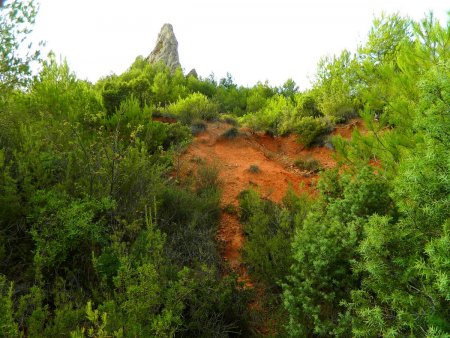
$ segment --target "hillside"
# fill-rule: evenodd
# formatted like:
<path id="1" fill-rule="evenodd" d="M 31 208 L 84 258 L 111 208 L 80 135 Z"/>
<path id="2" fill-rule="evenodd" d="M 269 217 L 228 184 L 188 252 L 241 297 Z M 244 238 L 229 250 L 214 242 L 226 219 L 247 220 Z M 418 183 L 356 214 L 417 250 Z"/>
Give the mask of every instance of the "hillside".
<path id="1" fill-rule="evenodd" d="M 353 53 L 346 51 L 320 60 L 311 88 L 301 91 L 291 78 L 279 87 L 260 82 L 250 87 L 237 85 L 230 74 L 220 79 L 199 77 L 195 69 L 187 74 L 180 66 L 173 26 L 165 24 L 149 57 L 138 56 L 123 74 L 110 74 L 93 83 L 78 78 L 65 59 L 59 61 L 52 52 L 46 57 L 23 44 L 32 28 L 38 7 L 34 1 L 10 0 L 0 8 L 0 232 L 0 337 L 193 337 L 448 337 L 450 330 L 450 29 L 429 15 L 417 22 L 396 14 L 376 18 L 364 44 Z"/>
<path id="2" fill-rule="evenodd" d="M 333 151 L 326 147 L 315 147 L 307 150 L 296 139 L 295 135 L 284 137 L 275 137 L 261 133 L 254 133 L 245 128 L 238 129 L 231 125 L 224 122 L 212 122 L 207 124 L 207 129 L 196 136 L 193 142 L 181 158 L 180 175 L 188 175 L 200 165 L 208 164 L 218 169 L 222 192 L 221 203 L 222 210 L 219 230 L 217 238 L 221 245 L 224 258 L 246 283 L 251 283 L 240 258 L 240 251 L 244 243 L 244 235 L 237 214 L 226 210 L 239 208 L 238 196 L 243 190 L 254 189 L 264 198 L 279 203 L 291 186 L 296 192 L 305 191 L 315 193 L 315 183 L 318 177 L 317 173 L 297 168 L 294 163 L 299 158 L 308 158 L 318 160 L 322 168 L 331 168 L 336 165 L 333 155 Z M 360 125 L 360 121 L 356 120 L 345 125 L 339 126 L 335 133 L 349 138 L 354 125 Z M 226 136 L 228 132 L 233 129 L 237 130 L 236 135 Z"/>

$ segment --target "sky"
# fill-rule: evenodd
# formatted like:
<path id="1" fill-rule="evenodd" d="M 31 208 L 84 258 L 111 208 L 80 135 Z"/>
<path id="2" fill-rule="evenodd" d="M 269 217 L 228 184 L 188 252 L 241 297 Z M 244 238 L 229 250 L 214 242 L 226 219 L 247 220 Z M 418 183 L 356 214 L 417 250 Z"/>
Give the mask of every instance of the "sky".
<path id="1" fill-rule="evenodd" d="M 248 86 L 266 81 L 275 86 L 281 85 L 290 77 L 303 89 L 309 87 L 320 57 L 338 54 L 344 49 L 355 51 L 359 43 L 364 42 L 373 20 L 382 13 L 399 13 L 417 20 L 422 19 L 430 10 L 443 24 L 447 24 L 447 13 L 450 9 L 449 0 L 224 0 L 93 0 L 89 1 L 57 0 L 40 0 L 40 9 L 33 34 L 33 41 L 43 40 L 47 42 L 46 49 L 67 60 L 71 69 L 80 78 L 94 82 L 103 76 L 123 73 L 139 55 L 147 56 L 153 49 L 160 29 L 164 23 L 172 23 L 178 42 L 180 61 L 186 74 L 194 67 L 200 76 L 207 77 L 213 72 L 217 80 L 231 73 L 236 84 Z"/>

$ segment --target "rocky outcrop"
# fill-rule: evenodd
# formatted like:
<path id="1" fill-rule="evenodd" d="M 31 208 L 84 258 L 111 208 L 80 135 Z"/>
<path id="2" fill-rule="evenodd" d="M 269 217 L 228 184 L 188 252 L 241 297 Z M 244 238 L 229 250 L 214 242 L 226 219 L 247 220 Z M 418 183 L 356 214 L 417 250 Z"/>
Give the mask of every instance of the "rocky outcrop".
<path id="1" fill-rule="evenodd" d="M 196 78 L 198 78 L 198 76 L 197 72 L 195 68 L 193 68 L 186 76 L 186 78 L 190 76 L 192 76 Z"/>
<path id="2" fill-rule="evenodd" d="M 181 66 L 179 61 L 178 48 L 178 43 L 174 33 L 173 28 L 171 24 L 164 24 L 158 36 L 157 42 L 155 47 L 146 60 L 151 63 L 155 63 L 162 62 L 166 65 L 173 71 L 174 71 Z"/>

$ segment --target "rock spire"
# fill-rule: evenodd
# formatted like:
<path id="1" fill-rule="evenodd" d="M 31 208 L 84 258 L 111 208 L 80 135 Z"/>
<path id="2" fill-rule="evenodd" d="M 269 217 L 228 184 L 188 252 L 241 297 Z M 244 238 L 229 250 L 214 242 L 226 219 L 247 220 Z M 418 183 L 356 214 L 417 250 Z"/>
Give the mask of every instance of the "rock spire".
<path id="1" fill-rule="evenodd" d="M 162 62 L 166 65 L 173 71 L 174 71 L 181 66 L 179 61 L 178 48 L 178 44 L 177 40 L 173 31 L 173 25 L 166 23 L 162 27 L 157 40 L 155 47 L 146 60 L 151 63 L 155 63 Z"/>

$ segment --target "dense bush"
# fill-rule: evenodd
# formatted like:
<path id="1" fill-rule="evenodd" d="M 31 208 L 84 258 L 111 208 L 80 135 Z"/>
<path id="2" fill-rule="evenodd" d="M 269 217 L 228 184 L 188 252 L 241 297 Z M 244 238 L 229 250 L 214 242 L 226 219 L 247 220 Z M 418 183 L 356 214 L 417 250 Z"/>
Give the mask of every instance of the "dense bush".
<path id="1" fill-rule="evenodd" d="M 221 137 L 227 139 L 231 139 L 235 138 L 239 136 L 239 130 L 235 127 L 231 127 L 222 134 Z"/>
<path id="2" fill-rule="evenodd" d="M 293 241 L 294 259 L 290 280 L 284 287 L 284 303 L 290 315 L 288 330 L 292 336 L 307 335 L 336 336 L 448 336 L 450 306 L 444 290 L 450 271 L 441 264 L 449 261 L 449 251 L 441 251 L 448 239 L 447 230 L 449 213 L 448 202 L 448 178 L 450 169 L 443 159 L 448 157 L 448 146 L 450 140 L 440 127 L 449 122 L 442 98 L 448 97 L 448 62 L 436 65 L 433 61 L 434 49 L 422 44 L 421 37 L 399 47 L 382 41 L 395 37 L 390 34 L 398 32 L 400 41 L 405 38 L 402 26 L 405 22 L 395 17 L 382 19 L 375 27 L 368 44 L 371 52 L 365 62 L 374 62 L 373 73 L 364 81 L 387 81 L 396 88 L 386 97 L 384 90 L 370 95 L 382 95 L 386 105 L 387 120 L 380 119 L 380 125 L 392 120 L 399 127 L 380 132 L 375 124 L 366 120 L 374 135 L 363 136 L 357 133 L 353 140 L 339 145 L 339 152 L 355 175 L 354 181 L 337 172 L 325 174 L 320 185 L 323 202 L 310 212 L 301 231 L 297 233 Z M 449 35 L 431 17 L 414 26 L 417 37 Z M 370 155 L 382 160 L 382 167 L 359 169 L 358 163 L 371 159 Z M 368 101 L 367 112 L 370 119 L 374 116 L 369 113 L 375 101 Z M 392 57 L 402 66 L 394 70 Z M 383 66 L 384 56 L 388 61 Z M 410 94 L 396 95 L 400 92 Z"/>
<path id="3" fill-rule="evenodd" d="M 430 15 L 419 23 L 394 15 L 377 18 L 366 42 L 354 56 L 345 50 L 340 56 L 321 60 L 313 90 L 301 94 L 292 79 L 278 89 L 260 83 L 252 88 L 237 87 L 230 74 L 218 83 L 213 79 L 185 78 L 180 69 L 172 74 L 163 64 L 151 65 L 140 56 L 126 72 L 101 79 L 94 86 L 71 73 L 66 62 L 59 64 L 51 54 L 37 77 L 30 78 L 30 63 L 37 55 L 20 59 L 15 54 L 37 11 L 32 2 L 11 1 L 1 10 L 2 44 L 0 107 L 0 336 L 11 337 L 89 337 L 203 337 L 252 336 L 251 323 L 282 336 L 352 336 L 361 337 L 408 336 L 447 337 L 450 332 L 450 223 L 449 107 L 450 97 L 449 31 Z M 217 168 L 202 165 L 189 177 L 173 179 L 173 156 L 189 142 L 192 133 L 187 125 L 152 121 L 154 111 L 174 113 L 184 124 L 217 117 L 219 111 L 243 115 L 240 120 L 254 129 L 279 134 L 298 132 L 301 142 L 309 147 L 333 127 L 330 121 L 341 121 L 359 113 L 365 118 L 367 133 L 354 132 L 351 140 L 335 139 L 339 167 L 323 172 L 311 197 L 289 191 L 280 205 L 263 199 L 254 191 L 241 192 L 239 213 L 247 240 L 241 254 L 258 292 L 257 303 L 221 260 L 215 238 L 219 221 L 221 188 Z M 303 161 L 297 164 L 314 170 L 315 162 Z M 259 317 L 248 314 L 260 306 Z M 223 211 L 237 213 L 227 205 Z"/>
<path id="4" fill-rule="evenodd" d="M 358 115 L 358 112 L 361 108 L 360 99 L 357 95 L 356 89 L 358 88 L 358 63 L 355 55 L 352 55 L 349 51 L 345 50 L 338 56 L 322 58 L 319 63 L 317 73 L 317 80 L 314 86 L 313 91 L 317 99 L 317 105 L 320 111 L 326 116 L 333 117 L 339 122 L 343 122 L 350 118 Z"/>
<path id="5" fill-rule="evenodd" d="M 313 172 L 317 172 L 323 169 L 319 161 L 311 157 L 299 157 L 294 163 L 294 165 L 298 168 L 302 170 L 305 170 Z"/>
<path id="6" fill-rule="evenodd" d="M 349 335 L 349 330 L 347 318 L 341 316 L 346 312 L 342 301 L 348 300 L 352 289 L 358 287 L 358 278 L 352 272 L 352 261 L 358 258 L 356 247 L 362 237 L 362 225 L 367 217 L 376 213 L 385 214 L 390 212 L 390 201 L 386 184 L 381 177 L 376 176 L 370 167 L 365 167 L 360 169 L 355 178 L 351 173 L 340 176 L 337 171 L 327 173 L 319 186 L 324 197 L 323 201 L 319 200 L 309 213 L 293 239 L 293 255 L 294 263 L 290 273 L 289 282 L 284 285 L 284 298 L 285 306 L 291 314 L 289 325 L 289 330 L 293 336 L 301 336 L 315 333 L 321 335 Z"/>
<path id="7" fill-rule="evenodd" d="M 294 220 L 298 217 L 304 217 L 304 213 L 309 201 L 305 196 L 297 197 L 291 190 L 284 199 L 285 205 L 283 209 L 272 202 L 260 198 L 256 192 L 252 190 L 240 192 L 239 199 L 241 211 L 240 216 L 244 223 L 244 230 L 247 240 L 246 244 L 243 250 L 243 258 L 250 270 L 253 277 L 262 282 L 274 292 L 280 292 L 281 283 L 287 275 L 292 261 L 291 248 L 285 244 L 291 241 L 295 228 L 295 224 Z M 286 205 L 290 206 L 295 215 L 291 215 Z M 294 206 L 299 209 L 293 210 Z"/>
<path id="8" fill-rule="evenodd" d="M 170 104 L 167 108 L 167 112 L 171 114 L 180 120 L 184 124 L 189 125 L 196 120 L 200 119 L 209 120 L 214 119 L 218 117 L 218 106 L 214 103 L 209 100 L 205 95 L 198 93 L 194 93 L 183 99 L 181 99 L 174 103 Z"/>
<path id="9" fill-rule="evenodd" d="M 436 55 L 448 55 L 444 41 L 448 41 L 448 32 L 430 17 L 416 24 L 393 15 L 376 20 L 367 45 L 360 50 L 360 59 L 345 52 L 338 58 L 325 60 L 319 69 L 319 80 L 311 93 L 320 111 L 336 122 L 349 118 L 365 104 L 363 115 L 370 132 L 366 134 L 355 132 L 351 141 L 340 139 L 335 142 L 339 160 L 346 164 L 338 170 L 325 171 L 318 186 L 320 191 L 318 198 L 307 208 L 302 217 L 295 218 L 293 214 L 298 207 L 284 208 L 262 200 L 254 192 L 241 195 L 241 213 L 245 226 L 247 240 L 243 255 L 254 276 L 268 286 L 279 285 L 273 280 L 282 281 L 284 307 L 288 314 L 286 334 L 294 337 L 305 336 L 447 336 L 450 331 L 448 289 L 449 270 L 448 231 L 448 186 L 449 168 L 446 162 L 450 140 L 442 127 L 449 124 L 446 103 L 448 96 L 448 61 L 436 63 Z M 302 115 L 297 94 L 297 110 L 283 118 L 273 118 L 281 128 L 294 127 L 305 138 L 303 142 L 308 145 L 330 127 L 324 118 Z M 283 219 L 294 220 L 292 233 L 276 243 Z M 284 258 L 292 264 L 273 267 L 273 258 L 290 241 L 292 248 L 284 251 Z M 375 114 L 379 115 L 379 122 L 372 122 Z M 434 47 L 423 42 L 434 40 Z"/>
<path id="10" fill-rule="evenodd" d="M 259 111 L 263 109 L 266 105 L 268 100 L 276 94 L 276 90 L 273 88 L 271 88 L 267 82 L 264 83 L 258 82 L 254 87 L 249 89 L 246 100 L 246 113 L 254 113 Z"/>
<path id="11" fill-rule="evenodd" d="M 254 113 L 248 113 L 239 119 L 240 123 L 245 125 L 256 131 L 266 131 L 273 135 L 277 135 L 284 132 L 284 130 L 280 130 L 280 125 L 284 117 L 291 114 L 295 109 L 292 101 L 281 95 L 276 95 L 267 101 L 264 107 L 260 110 Z"/>
<path id="12" fill-rule="evenodd" d="M 317 99 L 314 95 L 313 91 L 309 92 L 303 93 L 302 94 L 294 96 L 296 102 L 298 115 L 301 117 L 312 117 L 317 118 L 323 116 L 323 114 L 320 110 L 318 106 Z"/>
<path id="13" fill-rule="evenodd" d="M 290 268 L 293 263 L 292 248 L 286 244 L 291 242 L 295 232 L 301 228 L 311 202 L 309 197 L 305 195 L 297 196 L 293 190 L 289 190 L 283 200 L 282 205 L 277 205 L 270 201 L 262 199 L 254 190 L 242 191 L 239 196 L 240 214 L 241 219 L 244 224 L 244 233 L 246 237 L 246 243 L 241 254 L 254 281 L 258 283 L 258 287 L 264 288 L 264 295 L 259 301 L 270 314 L 260 319 L 264 321 L 261 325 L 269 325 L 281 336 L 286 336 L 287 332 L 283 326 L 286 322 L 287 314 L 282 305 L 281 296 L 281 288 L 290 272 Z"/>
<path id="14" fill-rule="evenodd" d="M 183 147 L 191 138 L 190 128 L 177 123 L 171 125 L 151 120 L 156 104 L 161 104 L 184 89 L 174 84 L 184 82 L 182 74 L 175 74 L 164 77 L 164 68 L 149 66 L 139 60 L 122 76 L 103 79 L 95 86 L 77 79 L 65 62 L 59 65 L 52 56 L 42 66 L 42 71 L 33 81 L 27 91 L 2 92 L 0 140 L 0 337 L 86 336 L 165 337 L 179 335 L 186 337 L 213 336 L 226 336 L 231 332 L 248 335 L 246 311 L 249 294 L 238 286 L 236 276 L 220 277 L 222 263 L 215 240 L 219 215 L 220 186 L 215 169 L 201 168 L 194 180 L 176 184 L 169 179 L 172 149 Z M 208 118 L 217 110 L 202 110 L 202 117 Z M 202 95 L 207 108 L 214 106 Z"/>
<path id="15" fill-rule="evenodd" d="M 320 138 L 328 133 L 333 129 L 333 125 L 331 121 L 326 118 L 322 118 L 304 117 L 298 121 L 296 125 L 293 127 L 298 134 L 298 141 L 306 147 L 309 147 L 316 143 L 320 142 Z"/>

